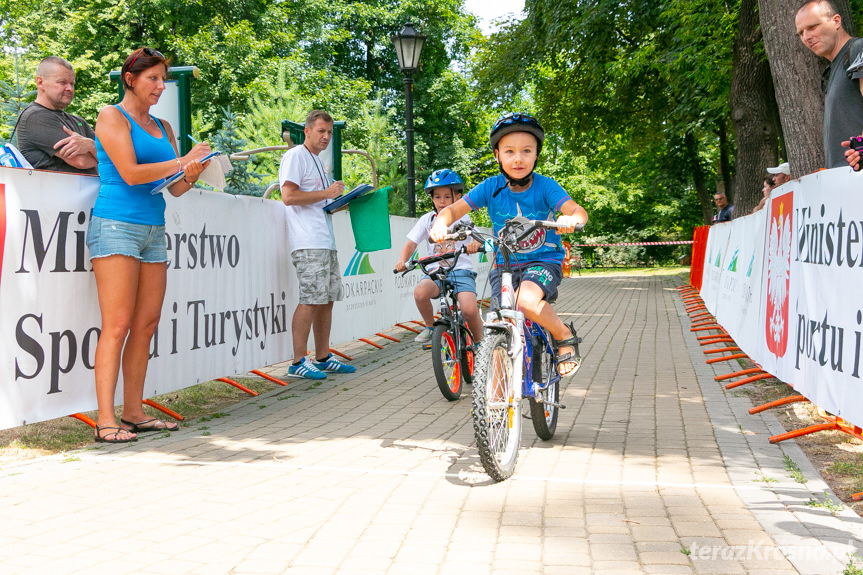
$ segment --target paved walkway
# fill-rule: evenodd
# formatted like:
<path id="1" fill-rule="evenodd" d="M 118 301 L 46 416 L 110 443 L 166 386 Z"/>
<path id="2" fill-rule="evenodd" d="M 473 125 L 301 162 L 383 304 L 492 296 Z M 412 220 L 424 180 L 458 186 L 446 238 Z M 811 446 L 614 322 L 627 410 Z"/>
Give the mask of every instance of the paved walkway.
<path id="1" fill-rule="evenodd" d="M 566 279 L 557 309 L 578 324 L 586 360 L 577 377 L 567 380 L 557 435 L 550 443 L 537 440 L 528 424 L 515 477 L 500 484 L 491 483 L 478 462 L 467 401 L 445 402 L 432 379 L 429 355 L 410 343 L 387 344 L 383 351 L 354 348 L 358 374 L 332 377 L 320 384 L 297 380 L 226 410 L 223 417 L 193 422 L 178 433 L 144 436 L 136 445 L 95 448 L 0 469 L 0 573 L 320 574 L 511 574 L 841 573 L 851 551 L 861 552 L 862 521 L 848 510 L 835 515 L 804 503 L 822 497 L 826 487 L 793 443 L 771 446 L 766 438 L 779 430 L 773 416 L 748 416 L 748 399 L 724 394 L 689 330 L 673 277 Z M 811 480 L 805 485 L 793 482 L 782 467 L 787 453 Z M 269 370 L 283 376 L 285 365 Z"/>

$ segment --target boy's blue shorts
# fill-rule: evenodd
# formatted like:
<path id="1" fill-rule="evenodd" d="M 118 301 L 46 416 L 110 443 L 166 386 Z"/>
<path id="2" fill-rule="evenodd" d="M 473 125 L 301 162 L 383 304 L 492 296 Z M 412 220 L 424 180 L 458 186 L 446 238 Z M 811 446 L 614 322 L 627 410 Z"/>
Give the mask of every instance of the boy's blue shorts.
<path id="1" fill-rule="evenodd" d="M 448 280 L 454 287 L 454 292 L 456 295 L 462 292 L 471 292 L 476 294 L 476 273 L 470 270 L 464 269 L 456 269 L 448 274 Z M 428 275 L 424 275 L 422 279 L 431 279 Z M 434 282 L 438 285 L 438 289 L 441 289 L 440 282 Z"/>
<path id="2" fill-rule="evenodd" d="M 513 267 L 512 276 L 513 288 L 517 289 L 522 282 L 528 281 L 534 283 L 540 287 L 545 295 L 544 299 L 550 303 L 555 301 L 558 296 L 558 287 L 562 280 L 562 264 L 555 262 L 533 262 L 517 268 Z M 492 290 L 492 295 L 499 303 L 501 291 L 500 267 L 496 266 L 489 272 L 489 278 Z"/>

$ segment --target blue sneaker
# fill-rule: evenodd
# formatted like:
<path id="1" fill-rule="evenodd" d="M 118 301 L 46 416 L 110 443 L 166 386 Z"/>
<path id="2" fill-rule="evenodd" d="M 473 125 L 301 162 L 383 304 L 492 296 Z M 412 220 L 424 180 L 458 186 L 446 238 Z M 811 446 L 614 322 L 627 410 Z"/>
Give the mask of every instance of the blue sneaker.
<path id="1" fill-rule="evenodd" d="M 326 374 L 315 366 L 309 358 L 305 357 L 299 365 L 291 365 L 288 370 L 288 375 L 294 377 L 316 380 L 321 380 L 326 378 Z"/>
<path id="2" fill-rule="evenodd" d="M 340 361 L 331 354 L 330 354 L 325 361 L 321 362 L 315 361 L 313 365 L 322 372 L 333 373 L 340 373 L 344 374 L 356 372 L 356 367 L 351 365 L 346 364 Z"/>

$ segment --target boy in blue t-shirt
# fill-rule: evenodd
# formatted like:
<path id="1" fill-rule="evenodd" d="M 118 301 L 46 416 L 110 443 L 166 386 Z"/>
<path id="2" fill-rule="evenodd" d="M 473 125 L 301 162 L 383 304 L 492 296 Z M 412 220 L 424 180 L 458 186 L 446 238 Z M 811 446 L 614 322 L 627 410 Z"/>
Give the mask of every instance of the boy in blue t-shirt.
<path id="1" fill-rule="evenodd" d="M 553 179 L 533 173 L 544 139 L 544 130 L 538 121 L 528 113 L 505 114 L 493 126 L 490 135 L 490 145 L 498 162 L 501 174 L 488 178 L 472 190 L 463 198 L 440 212 L 430 232 L 431 239 L 438 242 L 445 237 L 449 225 L 471 211 L 486 207 L 492 222 L 493 231 L 496 235 L 509 219 L 520 215 L 533 220 L 552 220 L 557 212 L 563 214 L 555 221 L 566 227 L 557 233 L 547 233 L 536 249 L 528 253 L 521 252 L 512 265 L 514 271 L 519 270 L 513 277 L 518 307 L 528 319 L 537 323 L 549 331 L 554 339 L 560 374 L 566 376 L 575 373 L 581 361 L 577 354 L 577 339 L 573 329 L 562 322 L 548 301 L 556 298 L 558 286 L 562 279 L 562 264 L 564 255 L 559 234 L 573 231 L 576 226 L 582 226 L 588 222 L 587 213 Z M 493 292 L 497 297 L 500 293 L 500 265 L 502 261 L 499 254 L 496 267 L 490 274 Z"/>

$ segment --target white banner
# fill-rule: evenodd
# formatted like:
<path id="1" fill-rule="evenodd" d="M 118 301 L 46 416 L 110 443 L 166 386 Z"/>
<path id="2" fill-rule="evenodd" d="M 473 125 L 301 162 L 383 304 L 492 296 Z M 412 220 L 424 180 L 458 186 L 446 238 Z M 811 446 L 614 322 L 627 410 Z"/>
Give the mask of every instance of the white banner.
<path id="1" fill-rule="evenodd" d="M 159 327 L 152 343 L 144 396 L 149 397 L 217 378 L 245 372 L 292 358 L 291 319 L 297 300 L 297 284 L 287 247 L 288 228 L 281 202 L 195 190 L 175 199 L 167 193 L 166 232 L 168 243 L 168 284 Z M 90 210 L 98 193 L 99 180 L 93 177 L 0 167 L 0 191 L 4 207 L 0 316 L 0 429 L 96 409 L 92 365 L 101 324 L 96 289 L 85 240 Z M 390 217 L 393 248 L 371 254 L 355 251 L 348 213 L 339 213 L 334 220 L 346 298 L 335 306 L 331 338 L 333 346 L 391 328 L 393 324 L 419 318 L 411 294 L 421 274 L 395 275 L 391 273 L 413 219 Z M 489 265 L 479 264 L 478 286 L 486 281 Z"/>
<path id="2" fill-rule="evenodd" d="M 859 193 L 863 176 L 845 167 L 809 175 L 775 189 L 765 210 L 710 229 L 703 281 L 702 297 L 719 322 L 749 356 L 768 372 L 788 383 L 818 406 L 858 426 L 863 422 L 863 387 L 861 383 L 861 334 L 863 330 L 863 296 L 858 283 L 863 279 L 863 200 Z"/>

